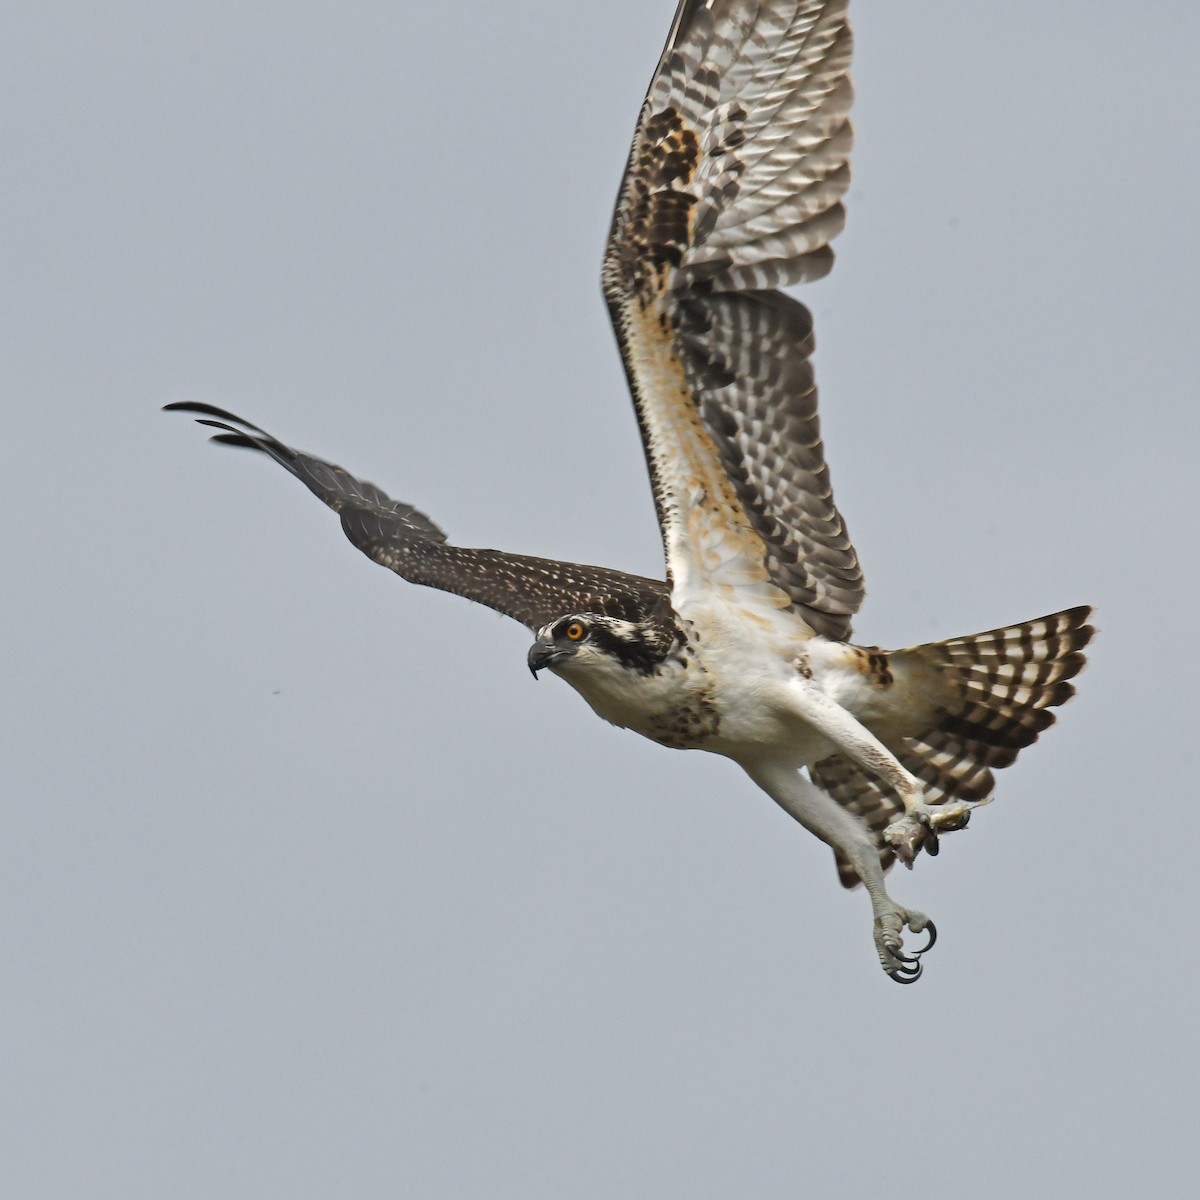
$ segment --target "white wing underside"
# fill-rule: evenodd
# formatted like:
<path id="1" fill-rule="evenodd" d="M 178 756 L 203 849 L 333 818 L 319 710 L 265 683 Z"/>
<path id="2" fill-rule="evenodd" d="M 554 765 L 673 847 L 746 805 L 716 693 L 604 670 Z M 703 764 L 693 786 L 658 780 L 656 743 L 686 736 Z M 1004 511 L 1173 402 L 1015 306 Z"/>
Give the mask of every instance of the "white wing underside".
<path id="1" fill-rule="evenodd" d="M 675 609 L 681 612 L 693 604 L 721 598 L 734 606 L 776 612 L 791 605 L 791 598 L 771 580 L 765 564 L 763 544 L 748 523 L 714 447 L 713 440 L 697 410 L 695 400 L 673 347 L 652 333 L 630 338 L 630 348 L 640 388 L 654 395 L 656 403 L 647 405 L 644 419 L 648 441 L 653 447 L 655 476 L 671 500 L 671 517 L 664 527 L 664 541 Z"/>

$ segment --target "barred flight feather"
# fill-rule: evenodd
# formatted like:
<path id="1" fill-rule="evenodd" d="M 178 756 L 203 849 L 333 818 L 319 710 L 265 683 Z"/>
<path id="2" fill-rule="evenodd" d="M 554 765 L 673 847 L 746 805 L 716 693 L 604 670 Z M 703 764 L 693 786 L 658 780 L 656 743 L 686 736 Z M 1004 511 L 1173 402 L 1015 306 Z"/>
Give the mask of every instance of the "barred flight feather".
<path id="1" fill-rule="evenodd" d="M 516 620 L 535 632 L 550 621 L 576 611 L 599 613 L 629 622 L 648 622 L 672 629 L 666 583 L 611 569 L 485 549 L 451 546 L 440 528 L 412 505 L 395 501 L 376 486 L 358 479 L 341 467 L 288 447 L 260 428 L 224 410 L 210 405 L 183 402 L 167 405 L 167 409 L 200 415 L 200 423 L 219 430 L 213 441 L 261 452 L 283 466 L 338 515 L 348 540 L 368 557 L 413 583 L 436 588 L 482 604 Z"/>
<path id="2" fill-rule="evenodd" d="M 844 0 L 683 0 L 641 114 L 618 201 L 604 267 L 604 286 L 638 414 L 673 586 L 685 579 L 710 593 L 724 586 L 744 589 L 748 604 L 793 608 L 817 634 L 845 640 L 863 596 L 862 570 L 833 499 L 817 420 L 811 316 L 804 306 L 770 289 L 825 274 L 833 260 L 829 242 L 843 227 L 842 197 L 849 183 L 850 36 Z M 763 573 L 776 592 L 757 583 Z"/>

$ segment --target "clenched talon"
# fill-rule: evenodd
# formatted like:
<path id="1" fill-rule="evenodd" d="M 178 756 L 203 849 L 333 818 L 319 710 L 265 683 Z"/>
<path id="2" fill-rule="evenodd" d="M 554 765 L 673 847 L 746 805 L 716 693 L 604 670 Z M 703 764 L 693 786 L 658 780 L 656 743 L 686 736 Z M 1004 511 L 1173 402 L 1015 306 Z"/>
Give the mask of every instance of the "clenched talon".
<path id="1" fill-rule="evenodd" d="M 937 836 L 922 815 L 907 814 L 886 828 L 883 835 L 886 842 L 905 866 L 911 869 L 918 854 L 923 846 L 931 855 L 937 855 Z"/>
<path id="2" fill-rule="evenodd" d="M 926 814 L 921 814 L 920 819 L 926 834 L 923 847 L 930 857 L 936 857 L 940 851 L 938 832 Z"/>
<path id="3" fill-rule="evenodd" d="M 876 941 L 881 963 L 886 973 L 896 982 L 906 984 L 915 982 L 924 973 L 920 959 L 937 941 L 937 932 L 933 922 L 922 914 L 898 909 L 881 917 L 876 923 Z M 901 939 L 905 928 L 914 933 L 927 932 L 928 938 L 925 945 L 906 953 Z"/>
<path id="4" fill-rule="evenodd" d="M 922 849 L 931 857 L 937 856 L 940 850 L 939 834 L 958 831 L 968 825 L 973 806 L 960 802 L 946 807 L 922 806 L 911 809 L 884 830 L 884 839 L 904 864 L 911 869 L 917 856 Z"/>

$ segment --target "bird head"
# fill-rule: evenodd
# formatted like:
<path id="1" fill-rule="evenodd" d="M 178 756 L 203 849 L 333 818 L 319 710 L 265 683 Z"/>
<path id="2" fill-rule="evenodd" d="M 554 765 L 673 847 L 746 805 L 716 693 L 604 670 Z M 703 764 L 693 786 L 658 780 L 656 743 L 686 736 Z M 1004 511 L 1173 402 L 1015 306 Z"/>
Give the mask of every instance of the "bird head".
<path id="1" fill-rule="evenodd" d="M 674 637 L 656 623 L 636 623 L 597 613 L 576 613 L 566 615 L 541 628 L 528 654 L 527 663 L 535 678 L 541 669 L 551 669 L 569 676 L 579 672 L 619 669 L 649 672 L 659 664 L 671 648 Z"/>

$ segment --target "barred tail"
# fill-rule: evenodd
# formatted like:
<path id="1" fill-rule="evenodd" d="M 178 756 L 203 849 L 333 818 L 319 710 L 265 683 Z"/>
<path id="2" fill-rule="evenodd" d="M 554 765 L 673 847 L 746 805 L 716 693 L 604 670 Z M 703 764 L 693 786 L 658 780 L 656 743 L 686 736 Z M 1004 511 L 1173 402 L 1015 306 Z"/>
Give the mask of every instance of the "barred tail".
<path id="1" fill-rule="evenodd" d="M 1051 709 L 1065 703 L 1075 692 L 1071 680 L 1085 664 L 1083 649 L 1093 637 L 1089 607 L 1081 606 L 1014 626 L 898 651 L 886 656 L 898 695 L 935 695 L 927 728 L 913 736 L 883 737 L 906 769 L 926 784 L 926 804 L 987 803 L 994 792 L 993 770 L 1008 766 L 1057 719 Z M 893 790 L 869 776 L 838 754 L 812 767 L 814 781 L 845 807 L 862 818 L 877 835 L 904 810 L 901 801 Z M 859 882 L 854 872 L 839 858 L 839 873 L 847 887 Z M 893 856 L 880 837 L 880 851 L 885 867 L 891 865 Z"/>
<path id="2" fill-rule="evenodd" d="M 1074 696 L 1075 686 L 1069 682 L 1085 665 L 1084 649 L 1095 630 L 1087 623 L 1092 609 L 1082 606 L 1003 629 L 917 647 L 892 655 L 893 670 L 899 679 L 910 660 L 934 667 L 951 686 L 952 701 L 942 710 L 933 728 L 922 736 L 906 740 L 917 766 L 905 763 L 930 788 L 929 804 L 957 798 L 979 802 L 991 798 L 994 784 L 990 768 L 1006 767 L 1056 719 L 1052 709 Z"/>

